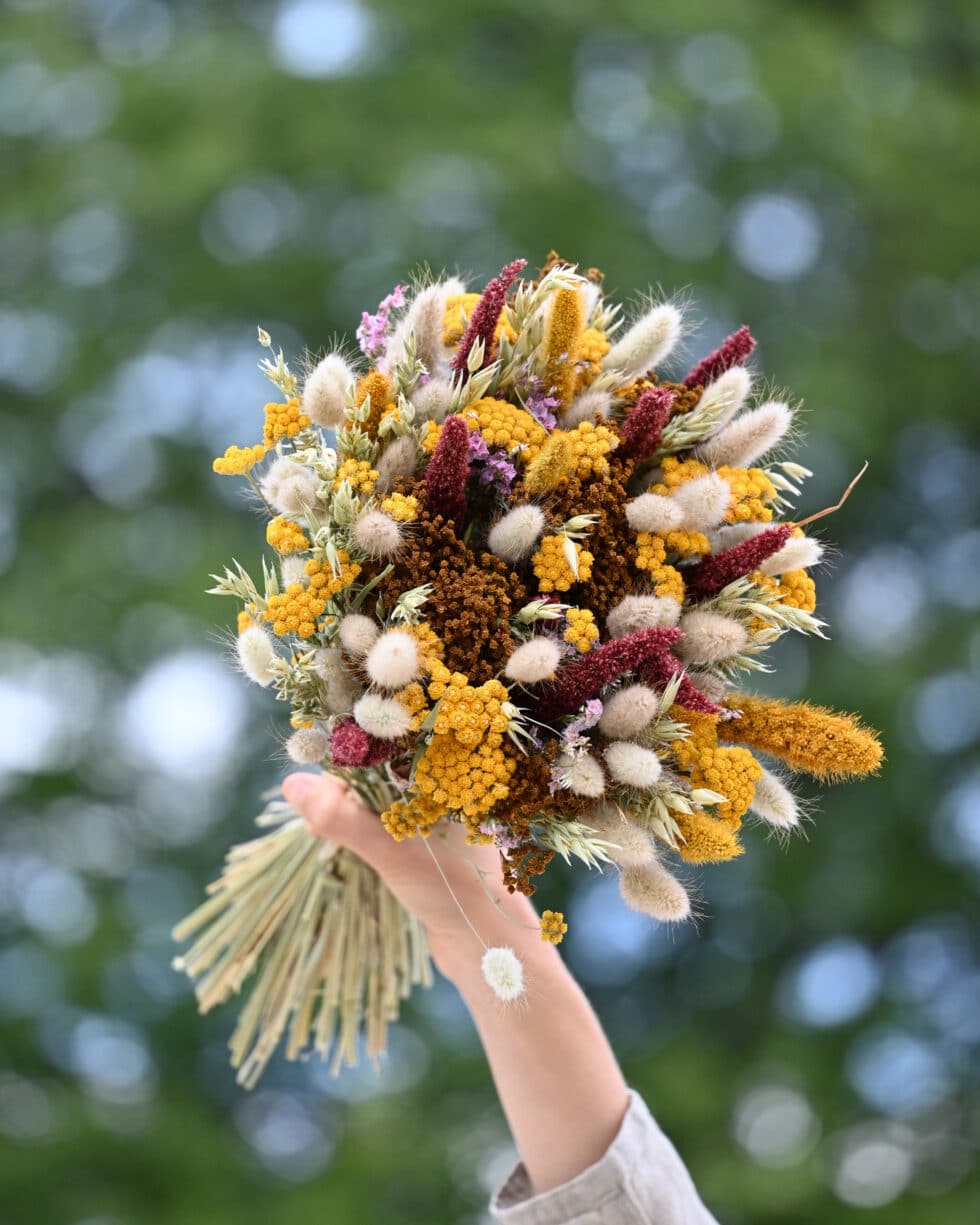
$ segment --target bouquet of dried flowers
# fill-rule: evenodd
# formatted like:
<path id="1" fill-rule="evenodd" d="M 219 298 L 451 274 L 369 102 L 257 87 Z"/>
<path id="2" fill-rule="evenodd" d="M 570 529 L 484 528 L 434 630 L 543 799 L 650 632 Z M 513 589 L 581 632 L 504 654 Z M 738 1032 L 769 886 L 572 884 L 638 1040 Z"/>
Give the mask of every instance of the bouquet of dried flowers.
<path id="1" fill-rule="evenodd" d="M 529 894 L 554 855 L 618 868 L 625 903 L 666 922 L 689 915 L 689 895 L 669 864 L 723 862 L 742 853 L 742 820 L 750 815 L 782 832 L 799 825 L 802 808 L 787 782 L 793 770 L 831 781 L 875 772 L 883 756 L 877 738 L 854 716 L 753 695 L 738 687 L 744 674 L 767 669 L 764 651 L 787 631 L 821 635 L 811 572 L 824 549 L 788 512 L 809 472 L 797 463 L 769 458 L 791 435 L 795 412 L 784 399 L 754 394 L 748 360 L 756 343 L 745 326 L 674 382 L 663 368 L 684 332 L 683 311 L 672 301 L 646 302 L 628 327 L 603 292 L 600 272 L 582 272 L 553 255 L 535 279 L 514 260 L 477 295 L 453 278 L 397 287 L 357 329 L 361 357 L 329 352 L 297 377 L 260 329 L 264 370 L 282 396 L 265 406 L 262 441 L 228 449 L 213 468 L 247 478 L 268 521 L 265 538 L 275 555 L 256 582 L 238 562 L 211 589 L 240 601 L 235 649 L 241 671 L 291 706 L 290 759 L 342 775 L 395 839 L 426 838 L 448 821 L 464 824 L 469 842 L 496 844 L 507 888 Z M 226 999 L 255 975 L 231 1045 L 241 1083 L 253 1085 L 283 1037 L 287 1057 L 334 1048 L 333 1067 L 356 1061 L 361 1037 L 376 1056 L 401 999 L 431 976 L 423 931 L 363 862 L 312 837 L 282 799 L 273 796 L 258 823 L 272 831 L 232 850 L 210 897 L 174 934 L 197 939 L 179 963 L 195 980 L 202 1011 Z M 488 949 L 483 972 L 503 999 L 521 994 L 520 964 L 508 949 Z M 558 943 L 568 926 L 559 912 L 544 911 L 541 938 Z"/>

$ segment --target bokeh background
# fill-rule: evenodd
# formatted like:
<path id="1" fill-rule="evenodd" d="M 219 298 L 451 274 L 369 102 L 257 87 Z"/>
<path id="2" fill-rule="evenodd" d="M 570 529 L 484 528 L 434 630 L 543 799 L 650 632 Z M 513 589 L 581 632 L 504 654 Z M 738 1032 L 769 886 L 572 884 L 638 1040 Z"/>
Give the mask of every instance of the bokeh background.
<path id="1" fill-rule="evenodd" d="M 723 1224 L 978 1221 L 980 954 L 976 922 L 980 867 L 980 542 L 978 496 L 980 11 L 967 0 L 617 2 L 389 0 L 6 0 L 0 7 L 0 381 L 0 798 L 0 1220 L 37 1225 L 484 1223 L 487 1198 L 514 1158 L 469 1020 L 444 984 L 412 1001 L 381 1074 L 275 1064 L 252 1095 L 237 1090 L 224 1055 L 232 1011 L 198 1019 L 187 983 L 171 970 L 170 925 L 195 903 L 230 841 L 248 836 L 259 793 L 287 769 L 274 747 L 286 710 L 231 671 L 217 636 L 235 610 L 202 593 L 228 559 L 256 560 L 263 540 L 237 481 L 212 475 L 210 457 L 256 435 L 267 386 L 258 371 L 257 323 L 291 354 L 330 342 L 422 262 L 486 278 L 519 253 L 538 265 L 550 249 L 606 272 L 609 291 L 681 290 L 697 304 L 696 357 L 743 321 L 758 335 L 757 367 L 805 400 L 806 514 L 833 501 L 865 458 L 872 467 L 847 506 L 822 526 L 838 550 L 817 589 L 832 641 L 783 640 L 767 689 L 861 711 L 883 731 L 889 761 L 881 778 L 827 792 L 808 834 L 784 849 L 758 831 L 742 860 L 701 874 L 704 920 L 675 933 L 625 911 L 612 878 L 551 871 L 538 897 L 572 917 L 565 951 L 607 1024 L 630 1079 L 646 1096 Z"/>

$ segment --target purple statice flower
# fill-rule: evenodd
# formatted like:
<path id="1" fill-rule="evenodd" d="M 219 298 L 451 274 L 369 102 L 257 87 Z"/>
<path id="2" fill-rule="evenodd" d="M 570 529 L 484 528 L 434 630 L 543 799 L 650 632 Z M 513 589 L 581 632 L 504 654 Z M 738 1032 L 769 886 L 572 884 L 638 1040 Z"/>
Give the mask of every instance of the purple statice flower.
<path id="1" fill-rule="evenodd" d="M 498 491 L 505 494 L 509 493 L 517 474 L 516 467 L 510 460 L 505 452 L 496 451 L 489 454 L 480 473 L 480 481 L 485 484 L 493 484 Z"/>
<path id="2" fill-rule="evenodd" d="M 518 848 L 521 840 L 513 834 L 508 827 L 491 820 L 480 824 L 479 828 L 481 832 L 494 838 L 495 845 L 498 850 L 506 853 L 511 852 Z"/>
<path id="3" fill-rule="evenodd" d="M 488 459 L 489 455 L 489 449 L 487 444 L 479 430 L 474 430 L 470 433 L 469 440 L 469 461 L 471 464 L 477 461 L 484 461 Z"/>
<path id="4" fill-rule="evenodd" d="M 562 733 L 562 748 L 564 752 L 573 754 L 584 751 L 589 747 L 590 743 L 584 733 L 594 727 L 598 722 L 603 712 L 603 704 L 600 699 L 594 698 L 585 702 L 574 719 L 567 724 Z"/>
<path id="5" fill-rule="evenodd" d="M 524 407 L 541 425 L 550 430 L 556 427 L 557 419 L 552 410 L 560 406 L 560 400 L 549 394 L 554 388 L 545 389 L 543 378 L 532 369 L 529 357 L 519 370 L 516 380 L 517 393 Z"/>
<path id="6" fill-rule="evenodd" d="M 372 361 L 381 357 L 385 349 L 390 326 L 390 314 L 405 305 L 405 285 L 399 284 L 378 304 L 377 313 L 373 315 L 367 312 L 363 312 L 360 326 L 356 329 L 356 336 L 362 353 Z"/>

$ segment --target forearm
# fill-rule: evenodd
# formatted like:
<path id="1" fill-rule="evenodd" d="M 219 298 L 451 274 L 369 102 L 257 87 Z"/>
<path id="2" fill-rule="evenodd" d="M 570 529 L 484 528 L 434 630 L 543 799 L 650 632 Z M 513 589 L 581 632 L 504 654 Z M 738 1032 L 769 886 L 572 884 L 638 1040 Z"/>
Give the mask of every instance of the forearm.
<path id="1" fill-rule="evenodd" d="M 481 932 L 489 944 L 510 944 L 524 964 L 526 995 L 510 1005 L 498 999 L 482 977 L 480 961 L 471 948 L 439 956 L 440 968 L 457 986 L 475 1021 L 507 1120 L 536 1193 L 563 1184 L 603 1156 L 618 1130 L 628 1104 L 628 1089 L 604 1033 L 586 997 L 564 965 L 556 948 L 500 919 L 499 928 Z"/>

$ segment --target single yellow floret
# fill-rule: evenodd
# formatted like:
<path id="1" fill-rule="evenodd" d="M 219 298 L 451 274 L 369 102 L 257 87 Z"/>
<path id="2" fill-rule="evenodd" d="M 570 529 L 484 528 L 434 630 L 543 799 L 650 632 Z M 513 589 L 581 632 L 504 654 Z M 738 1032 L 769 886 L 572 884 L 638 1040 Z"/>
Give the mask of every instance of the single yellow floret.
<path id="1" fill-rule="evenodd" d="M 568 924 L 564 920 L 563 912 L 545 909 L 540 916 L 540 934 L 543 941 L 556 945 L 560 944 L 568 929 Z"/>
<path id="2" fill-rule="evenodd" d="M 282 516 L 278 516 L 267 524 L 266 537 L 267 543 L 281 555 L 286 555 L 306 550 L 310 543 L 304 532 L 297 524 Z"/>

